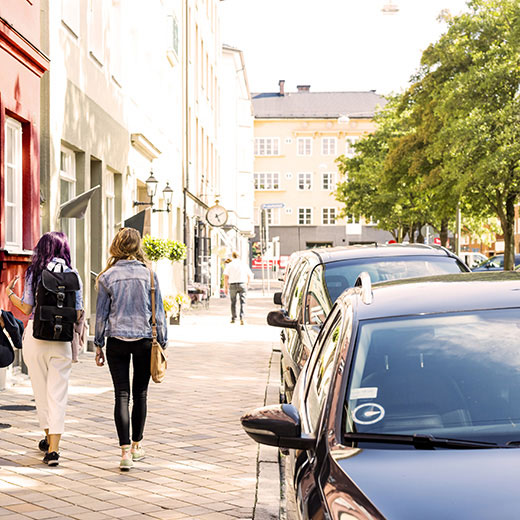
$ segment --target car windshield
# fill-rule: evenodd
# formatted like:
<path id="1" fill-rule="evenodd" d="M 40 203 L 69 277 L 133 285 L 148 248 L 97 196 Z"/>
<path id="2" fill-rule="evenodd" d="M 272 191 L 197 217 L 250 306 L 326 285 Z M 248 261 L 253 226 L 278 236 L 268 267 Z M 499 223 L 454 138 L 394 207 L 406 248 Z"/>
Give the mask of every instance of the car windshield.
<path id="1" fill-rule="evenodd" d="M 504 264 L 504 259 L 503 255 L 499 255 L 501 256 L 496 256 L 489 259 L 483 262 L 478 266 L 480 267 L 495 268 L 499 268 L 502 269 Z"/>
<path id="2" fill-rule="evenodd" d="M 459 273 L 465 269 L 455 258 L 447 256 L 398 256 L 394 257 L 362 258 L 343 260 L 325 264 L 325 282 L 332 302 L 334 302 L 345 289 L 353 287 L 357 278 L 361 272 L 365 271 L 369 273 L 372 283 L 396 279 Z"/>
<path id="3" fill-rule="evenodd" d="M 345 432 L 410 435 L 417 434 L 520 445 L 520 309 L 505 309 L 427 316 L 361 321 L 345 406 Z"/>

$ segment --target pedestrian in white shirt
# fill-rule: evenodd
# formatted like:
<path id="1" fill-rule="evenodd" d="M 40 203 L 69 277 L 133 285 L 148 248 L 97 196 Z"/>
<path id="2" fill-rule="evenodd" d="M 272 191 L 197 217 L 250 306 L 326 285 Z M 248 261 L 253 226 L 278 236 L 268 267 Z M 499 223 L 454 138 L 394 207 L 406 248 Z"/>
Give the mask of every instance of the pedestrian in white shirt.
<path id="1" fill-rule="evenodd" d="M 238 253 L 233 251 L 231 261 L 226 266 L 224 270 L 224 291 L 226 295 L 229 293 L 231 300 L 231 323 L 235 323 L 237 318 L 236 305 L 237 296 L 239 296 L 240 304 L 239 317 L 241 325 L 244 325 L 245 299 L 246 301 L 247 288 L 253 277 L 252 271 L 246 264 L 241 261 Z"/>

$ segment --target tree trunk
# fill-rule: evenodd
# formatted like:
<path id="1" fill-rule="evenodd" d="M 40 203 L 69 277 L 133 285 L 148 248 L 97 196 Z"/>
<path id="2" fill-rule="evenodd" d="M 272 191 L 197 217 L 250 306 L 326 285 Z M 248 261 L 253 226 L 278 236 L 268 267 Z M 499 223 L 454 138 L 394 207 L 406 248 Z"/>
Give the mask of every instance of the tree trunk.
<path id="1" fill-rule="evenodd" d="M 444 219 L 441 223 L 440 234 L 439 232 L 441 245 L 444 247 L 447 247 L 448 237 L 448 221 Z"/>
<path id="2" fill-rule="evenodd" d="M 504 270 L 514 270 L 515 264 L 515 254 L 514 231 L 514 215 L 515 213 L 514 208 L 516 196 L 510 195 L 506 198 L 505 219 L 501 221 L 504 237 Z"/>
<path id="3" fill-rule="evenodd" d="M 414 243 L 415 241 L 415 231 L 414 226 L 412 223 L 408 228 L 408 242 L 410 243 Z"/>
<path id="4" fill-rule="evenodd" d="M 422 244 L 426 243 L 425 242 L 425 238 L 423 234 L 422 233 L 423 224 L 419 223 L 417 226 L 417 237 L 416 242 Z"/>

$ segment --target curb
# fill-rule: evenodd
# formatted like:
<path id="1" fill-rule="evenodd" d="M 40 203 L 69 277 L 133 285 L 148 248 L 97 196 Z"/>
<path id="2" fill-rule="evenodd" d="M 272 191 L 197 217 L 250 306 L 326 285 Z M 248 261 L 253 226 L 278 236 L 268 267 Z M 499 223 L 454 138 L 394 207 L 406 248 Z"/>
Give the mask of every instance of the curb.
<path id="1" fill-rule="evenodd" d="M 279 449 L 273 446 L 259 445 L 257 463 L 257 489 L 253 520 L 278 520 L 280 517 L 281 505 L 281 489 Z M 270 360 L 269 373 L 264 401 L 264 405 L 278 404 L 280 396 L 280 362 L 281 354 L 279 350 L 273 350 Z"/>

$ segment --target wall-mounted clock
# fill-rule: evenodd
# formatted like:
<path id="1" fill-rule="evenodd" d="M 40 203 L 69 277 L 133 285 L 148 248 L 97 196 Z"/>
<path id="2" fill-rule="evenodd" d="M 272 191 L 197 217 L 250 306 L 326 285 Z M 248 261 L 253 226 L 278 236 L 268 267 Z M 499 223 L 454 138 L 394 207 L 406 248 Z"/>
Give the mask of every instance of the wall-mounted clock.
<path id="1" fill-rule="evenodd" d="M 226 224 L 228 217 L 228 213 L 226 209 L 222 206 L 218 204 L 216 204 L 209 208 L 206 213 L 206 219 L 209 224 L 214 227 L 220 227 Z"/>

